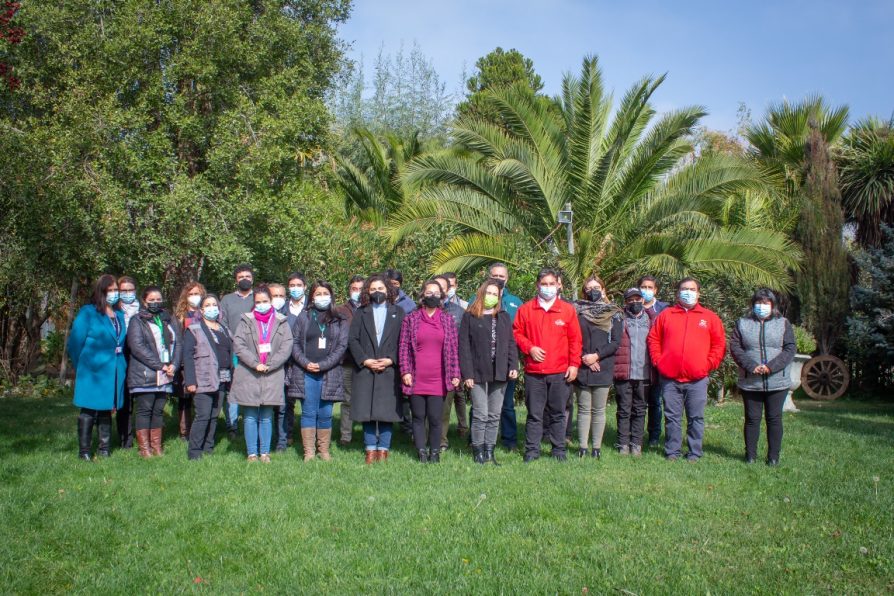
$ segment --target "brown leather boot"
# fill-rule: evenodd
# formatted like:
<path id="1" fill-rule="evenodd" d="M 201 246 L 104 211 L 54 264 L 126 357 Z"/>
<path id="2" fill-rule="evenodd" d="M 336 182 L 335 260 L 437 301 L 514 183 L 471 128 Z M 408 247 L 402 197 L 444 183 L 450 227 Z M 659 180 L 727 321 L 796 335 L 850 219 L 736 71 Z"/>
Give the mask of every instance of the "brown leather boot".
<path id="1" fill-rule="evenodd" d="M 153 457 L 150 448 L 150 429 L 143 429 L 141 430 L 136 430 L 136 436 L 138 447 L 140 457 L 147 458 Z"/>
<path id="2" fill-rule="evenodd" d="M 154 428 L 149 430 L 150 447 L 153 455 L 158 456 L 163 455 L 162 436 L 162 428 Z"/>
<path id="3" fill-rule="evenodd" d="M 316 429 L 317 439 L 317 450 L 319 453 L 322 460 L 327 461 L 331 461 L 331 456 L 329 450 L 331 441 L 332 429 Z"/>
<path id="4" fill-rule="evenodd" d="M 305 462 L 314 460 L 315 454 L 315 448 L 314 444 L 316 437 L 316 428 L 301 428 L 301 436 Z"/>
<path id="5" fill-rule="evenodd" d="M 378 461 L 382 462 L 387 461 L 389 454 L 389 450 L 379 450 L 378 453 Z"/>
<path id="6" fill-rule="evenodd" d="M 377 450 L 367 450 L 366 452 L 365 463 L 368 465 L 374 463 L 377 459 Z"/>

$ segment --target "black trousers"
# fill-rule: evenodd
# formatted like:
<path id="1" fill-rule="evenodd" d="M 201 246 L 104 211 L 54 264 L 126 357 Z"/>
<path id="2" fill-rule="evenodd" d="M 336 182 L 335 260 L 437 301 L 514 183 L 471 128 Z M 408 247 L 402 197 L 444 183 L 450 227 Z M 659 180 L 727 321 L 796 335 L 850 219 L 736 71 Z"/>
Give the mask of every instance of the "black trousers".
<path id="1" fill-rule="evenodd" d="M 117 431 L 121 448 L 130 448 L 133 446 L 134 432 L 133 409 L 133 399 L 129 391 L 125 391 L 123 403 L 122 407 L 117 410 L 116 415 L 116 423 Z"/>
<path id="2" fill-rule="evenodd" d="M 617 422 L 617 443 L 618 447 L 629 446 L 642 446 L 645 418 L 649 396 L 651 392 L 651 386 L 647 381 L 641 380 L 615 381 L 617 408 L 616 418 Z"/>
<path id="3" fill-rule="evenodd" d="M 766 412 L 767 440 L 768 448 L 767 459 L 778 461 L 780 454 L 783 431 L 782 419 L 784 402 L 788 391 L 784 390 L 765 392 L 743 391 L 742 391 L 745 414 L 744 435 L 745 442 L 746 457 L 756 459 L 757 445 L 759 439 L 762 414 Z"/>
<path id="4" fill-rule="evenodd" d="M 544 432 L 544 428 L 548 429 L 548 434 L 553 450 L 553 455 L 565 454 L 565 409 L 570 397 L 572 386 L 566 382 L 563 373 L 541 375 L 528 373 L 525 377 L 525 398 L 527 409 L 525 449 L 526 455 L 540 456 L 540 445 Z"/>
<path id="5" fill-rule="evenodd" d="M 163 428 L 163 411 L 167 398 L 167 393 L 163 392 L 150 392 L 146 393 L 138 393 L 134 394 L 136 403 L 136 422 L 135 426 L 136 430 L 141 430 L 159 428 Z"/>
<path id="6" fill-rule="evenodd" d="M 411 395 L 410 404 L 412 415 L 413 442 L 417 450 L 424 449 L 426 445 L 426 417 L 428 421 L 428 441 L 430 449 L 434 451 L 440 451 L 440 442 L 443 411 L 445 398 L 440 396 Z"/>
<path id="7" fill-rule="evenodd" d="M 286 395 L 285 400 L 283 419 L 283 430 L 285 434 L 285 438 L 282 441 L 278 440 L 278 445 L 286 445 L 288 439 L 293 439 L 293 431 L 295 423 L 295 412 L 296 398 L 287 396 Z"/>
<path id="8" fill-rule="evenodd" d="M 192 399 L 194 410 L 194 417 L 189 437 L 188 454 L 188 459 L 199 459 L 204 454 L 210 453 L 214 450 L 217 421 L 223 398 L 224 392 L 219 391 L 212 393 L 196 393 Z"/>

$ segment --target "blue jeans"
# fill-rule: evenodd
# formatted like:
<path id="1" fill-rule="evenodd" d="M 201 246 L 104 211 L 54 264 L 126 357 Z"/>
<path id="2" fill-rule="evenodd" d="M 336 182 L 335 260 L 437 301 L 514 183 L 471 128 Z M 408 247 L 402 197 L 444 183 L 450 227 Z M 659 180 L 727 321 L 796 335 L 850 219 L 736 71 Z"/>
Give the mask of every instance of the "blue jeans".
<path id="1" fill-rule="evenodd" d="M 265 406 L 255 407 L 243 406 L 243 414 L 244 432 L 247 451 L 247 455 L 252 456 L 269 454 L 271 445 L 272 431 L 273 406 Z"/>
<path id="2" fill-rule="evenodd" d="M 665 455 L 677 457 L 681 456 L 682 440 L 682 417 L 685 410 L 687 421 L 687 442 L 689 451 L 687 458 L 696 459 L 702 456 L 702 444 L 704 432 L 704 413 L 707 403 L 707 397 L 708 377 L 690 382 L 680 382 L 662 377 L 660 381 L 662 395 L 664 400 L 665 426 Z"/>
<path id="3" fill-rule="evenodd" d="M 227 402 L 226 407 L 223 408 L 225 415 L 226 427 L 228 431 L 234 431 L 238 430 L 238 420 L 239 408 L 238 404 Z"/>
<path id="4" fill-rule="evenodd" d="M 362 423 L 364 436 L 364 443 L 366 451 L 372 451 L 376 450 L 383 451 L 388 451 L 390 448 L 392 437 L 393 422 L 386 422 L 368 421 Z"/>
<path id="5" fill-rule="evenodd" d="M 315 373 L 305 372 L 305 397 L 302 402 L 301 423 L 301 428 L 331 429 L 334 402 L 322 400 L 323 373 Z"/>
<path id="6" fill-rule="evenodd" d="M 500 418 L 500 434 L 502 438 L 502 444 L 507 448 L 514 448 L 517 444 L 517 423 L 514 399 L 516 383 L 517 381 L 513 379 L 507 381 L 503 403 Z"/>

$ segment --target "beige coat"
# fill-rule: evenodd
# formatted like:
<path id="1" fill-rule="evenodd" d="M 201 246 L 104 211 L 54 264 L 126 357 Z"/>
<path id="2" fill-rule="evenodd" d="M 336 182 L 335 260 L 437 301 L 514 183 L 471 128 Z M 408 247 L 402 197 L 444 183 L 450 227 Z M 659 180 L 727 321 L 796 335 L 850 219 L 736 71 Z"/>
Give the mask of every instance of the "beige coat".
<path id="1" fill-rule="evenodd" d="M 260 373 L 255 370 L 261 361 L 258 346 L 260 338 L 255 320 L 252 313 L 241 315 L 234 338 L 234 351 L 238 359 L 228 398 L 230 402 L 243 406 L 255 407 L 264 405 L 275 406 L 284 406 L 284 393 L 285 373 L 284 366 L 292 355 L 293 335 L 287 323 L 287 317 L 279 313 L 275 313 L 275 322 L 271 334 L 271 350 L 267 358 L 268 372 Z"/>

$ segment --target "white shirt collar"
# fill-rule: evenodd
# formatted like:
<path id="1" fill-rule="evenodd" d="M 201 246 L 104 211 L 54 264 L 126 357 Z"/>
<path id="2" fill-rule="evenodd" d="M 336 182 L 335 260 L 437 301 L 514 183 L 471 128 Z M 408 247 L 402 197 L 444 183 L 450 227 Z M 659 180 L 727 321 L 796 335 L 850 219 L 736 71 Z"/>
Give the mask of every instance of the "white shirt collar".
<path id="1" fill-rule="evenodd" d="M 538 302 L 541 307 L 546 311 L 550 310 L 550 309 L 555 303 L 558 297 L 554 298 L 549 301 L 544 300 L 543 298 L 538 296 Z"/>

